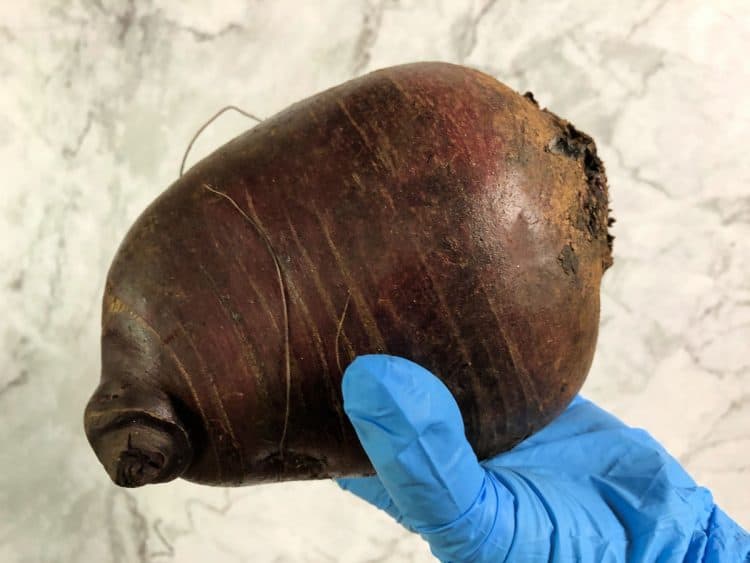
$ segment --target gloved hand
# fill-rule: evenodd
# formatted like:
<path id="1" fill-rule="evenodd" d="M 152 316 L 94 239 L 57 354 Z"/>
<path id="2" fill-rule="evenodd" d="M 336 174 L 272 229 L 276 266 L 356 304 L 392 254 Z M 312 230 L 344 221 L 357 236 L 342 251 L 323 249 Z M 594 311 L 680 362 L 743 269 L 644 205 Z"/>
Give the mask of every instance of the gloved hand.
<path id="1" fill-rule="evenodd" d="M 467 562 L 539 561 L 592 562 L 750 561 L 750 536 L 715 505 L 709 490 L 697 486 L 676 461 L 644 431 L 630 428 L 585 399 L 577 398 L 557 420 L 510 451 L 480 464 L 466 439 L 458 406 L 445 385 L 431 373 L 410 361 L 390 356 L 375 355 L 358 357 L 347 369 L 343 381 L 344 407 L 378 475 L 373 477 L 339 479 L 338 484 L 391 515 L 408 529 L 422 535 L 440 561 Z"/>

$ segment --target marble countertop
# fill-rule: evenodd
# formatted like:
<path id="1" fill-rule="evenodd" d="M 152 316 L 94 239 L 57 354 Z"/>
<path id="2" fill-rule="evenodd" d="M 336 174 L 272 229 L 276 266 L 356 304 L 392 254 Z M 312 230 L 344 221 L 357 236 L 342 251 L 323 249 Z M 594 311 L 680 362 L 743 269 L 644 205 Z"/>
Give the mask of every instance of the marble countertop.
<path id="1" fill-rule="evenodd" d="M 616 223 L 615 266 L 605 275 L 600 343 L 584 393 L 635 426 L 645 427 L 662 442 L 741 524 L 750 528 L 750 160 L 748 156 L 750 9 L 743 1 L 633 0 L 629 2 L 389 0 L 164 1 L 53 0 L 3 4 L 0 8 L 0 161 L 4 178 L 0 208 L 0 562 L 50 561 L 143 562 L 197 561 L 432 561 L 425 543 L 328 481 L 239 489 L 211 489 L 180 482 L 133 491 L 113 487 L 95 459 L 82 433 L 82 409 L 99 376 L 99 303 L 107 267 L 124 233 L 143 208 L 174 179 L 190 136 L 216 109 L 232 103 L 265 117 L 306 96 L 376 68 L 416 60 L 446 60 L 478 67 L 520 91 L 532 90 L 539 101 L 595 137 L 608 170 Z M 240 115 L 226 114 L 198 139 L 190 163 L 252 125 Z"/>

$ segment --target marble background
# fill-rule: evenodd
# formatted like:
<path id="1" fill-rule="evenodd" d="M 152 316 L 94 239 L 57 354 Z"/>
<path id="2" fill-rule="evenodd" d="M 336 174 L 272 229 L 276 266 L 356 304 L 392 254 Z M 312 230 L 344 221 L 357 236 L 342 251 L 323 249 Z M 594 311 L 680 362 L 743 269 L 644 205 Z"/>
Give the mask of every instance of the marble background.
<path id="1" fill-rule="evenodd" d="M 616 262 L 604 279 L 601 341 L 585 393 L 632 424 L 645 427 L 661 440 L 745 527 L 750 526 L 750 168 L 748 156 L 750 9 L 746 1 L 651 0 L 526 2 L 522 1 L 379 0 L 185 1 L 42 0 L 0 3 L 0 164 L 4 179 L 0 204 L 0 561 L 192 562 L 196 561 L 432 561 L 425 543 L 328 481 L 230 490 L 203 488 L 181 482 L 129 492 L 112 486 L 84 440 L 81 421 L 83 406 L 99 375 L 98 323 L 104 276 L 117 244 L 139 212 L 174 179 L 190 136 L 216 109 L 231 103 L 266 117 L 303 97 L 378 67 L 415 60 L 440 59 L 479 67 L 519 90 L 533 90 L 538 100 L 596 137 L 608 170 L 616 222 Z M 223 116 L 197 141 L 190 163 L 252 124 L 237 114 Z"/>

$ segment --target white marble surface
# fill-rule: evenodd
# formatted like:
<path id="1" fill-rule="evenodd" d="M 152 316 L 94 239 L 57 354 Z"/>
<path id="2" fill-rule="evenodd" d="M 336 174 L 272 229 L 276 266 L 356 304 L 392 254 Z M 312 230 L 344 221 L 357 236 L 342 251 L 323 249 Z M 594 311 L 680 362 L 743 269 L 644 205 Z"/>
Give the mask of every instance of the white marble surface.
<path id="1" fill-rule="evenodd" d="M 83 439 L 82 408 L 98 377 L 98 313 L 104 275 L 118 242 L 143 207 L 174 179 L 185 146 L 194 130 L 219 107 L 233 103 L 265 117 L 298 99 L 372 69 L 406 61 L 438 59 L 478 66 L 519 90 L 533 90 L 538 100 L 596 137 L 609 173 L 617 236 L 615 265 L 604 278 L 601 344 L 585 391 L 602 405 L 658 437 L 746 528 L 750 525 L 750 231 L 749 89 L 750 9 L 745 1 L 652 0 L 616 2 L 578 2 L 362 0 L 186 1 L 39 0 L 0 3 L 0 162 L 3 178 L 0 211 L 0 561 L 192 562 L 205 561 L 431 561 L 427 546 L 376 511 L 327 482 L 228 490 L 204 488 L 181 482 L 129 492 L 112 486 Z M 251 125 L 239 115 L 225 115 L 199 139 L 191 162 Z"/>

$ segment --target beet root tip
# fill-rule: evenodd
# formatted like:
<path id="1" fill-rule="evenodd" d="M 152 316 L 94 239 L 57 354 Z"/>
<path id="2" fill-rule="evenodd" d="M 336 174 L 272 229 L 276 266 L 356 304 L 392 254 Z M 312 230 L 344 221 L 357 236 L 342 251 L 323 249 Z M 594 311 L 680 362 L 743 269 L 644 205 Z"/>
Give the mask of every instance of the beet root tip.
<path id="1" fill-rule="evenodd" d="M 168 482 L 180 476 L 187 468 L 192 457 L 188 443 L 181 434 L 172 432 L 159 421 L 140 420 L 120 427 L 105 429 L 93 442 L 94 450 L 114 483 L 123 487 L 133 488 L 148 484 Z"/>
<path id="2" fill-rule="evenodd" d="M 160 392 L 152 390 L 150 394 L 137 393 L 118 395 L 113 395 L 106 385 L 92 397 L 87 409 L 84 422 L 87 436 L 97 457 L 114 483 L 120 486 L 131 488 L 154 483 L 164 483 L 180 477 L 189 467 L 193 459 L 193 449 L 187 430 L 175 413 L 170 403 Z"/>
<path id="3" fill-rule="evenodd" d="M 120 486 L 125 487 L 137 487 L 157 481 L 160 473 L 164 465 L 164 456 L 159 452 L 147 452 L 137 449 L 130 449 L 121 453 L 118 460 L 115 475 L 112 476 L 115 483 Z"/>

